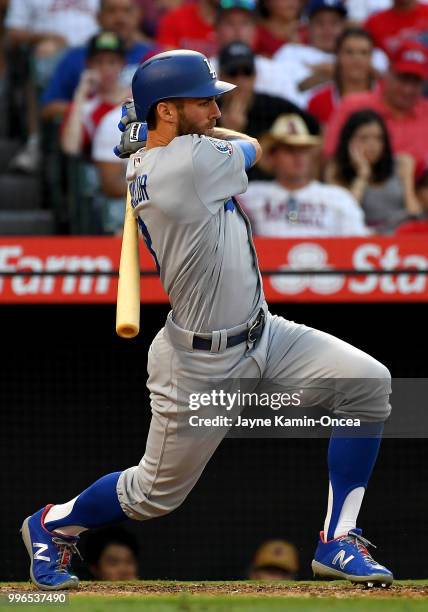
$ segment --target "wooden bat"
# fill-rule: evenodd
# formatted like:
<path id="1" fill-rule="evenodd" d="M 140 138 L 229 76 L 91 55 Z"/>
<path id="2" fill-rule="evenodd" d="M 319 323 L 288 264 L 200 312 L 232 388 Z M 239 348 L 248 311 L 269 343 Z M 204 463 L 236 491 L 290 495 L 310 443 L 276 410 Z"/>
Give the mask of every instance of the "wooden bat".
<path id="1" fill-rule="evenodd" d="M 128 187 L 120 261 L 117 299 L 116 322 L 116 331 L 119 336 L 123 338 L 133 338 L 139 333 L 140 321 L 140 272 L 138 230 L 137 222 L 133 214 L 130 192 Z"/>

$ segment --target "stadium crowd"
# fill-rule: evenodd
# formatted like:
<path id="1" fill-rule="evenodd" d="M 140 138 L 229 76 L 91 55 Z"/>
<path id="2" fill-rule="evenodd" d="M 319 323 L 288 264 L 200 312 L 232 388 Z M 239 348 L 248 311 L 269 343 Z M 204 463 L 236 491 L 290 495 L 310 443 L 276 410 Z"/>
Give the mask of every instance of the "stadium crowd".
<path id="1" fill-rule="evenodd" d="M 123 101 L 130 97 L 131 78 L 138 64 L 161 50 L 188 48 L 207 54 L 221 78 L 239 86 L 219 100 L 222 115 L 219 125 L 259 137 L 265 150 L 261 163 L 249 173 L 249 189 L 240 197 L 257 235 L 288 237 L 313 236 L 357 236 L 428 231 L 428 1 L 409 0 L 141 0 L 0 0 L 2 43 L 0 63 L 0 92 L 5 108 L 3 115 L 8 137 L 21 143 L 2 170 L 18 177 L 24 175 L 38 177 L 44 205 L 53 211 L 57 233 L 118 234 L 123 224 L 126 162 L 112 152 L 119 139 L 118 123 Z"/>

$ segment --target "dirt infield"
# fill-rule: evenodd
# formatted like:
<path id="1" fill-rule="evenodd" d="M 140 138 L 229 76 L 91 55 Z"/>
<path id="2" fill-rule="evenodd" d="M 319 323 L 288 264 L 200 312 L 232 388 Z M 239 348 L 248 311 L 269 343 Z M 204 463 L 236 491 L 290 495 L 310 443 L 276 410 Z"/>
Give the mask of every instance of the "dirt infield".
<path id="1" fill-rule="evenodd" d="M 99 595 L 104 594 L 108 596 L 121 594 L 126 595 L 134 594 L 145 595 L 168 595 L 186 593 L 194 595 L 227 596 L 238 595 L 280 597 L 334 597 L 339 598 L 361 596 L 389 598 L 393 597 L 420 598 L 428 598 L 428 586 L 410 586 L 401 585 L 393 586 L 388 589 L 365 589 L 364 587 L 350 586 L 341 583 L 336 585 L 315 583 L 291 584 L 260 583 L 190 584 L 152 584 L 129 586 L 104 585 L 100 583 L 95 585 L 86 583 L 78 591 L 85 595 L 91 593 Z"/>
<path id="2" fill-rule="evenodd" d="M 167 596 L 183 594 L 205 596 L 293 597 L 298 598 L 334 598 L 338 599 L 358 597 L 381 598 L 395 598 L 428 599 L 428 583 L 424 581 L 403 581 L 395 583 L 388 589 L 366 589 L 361 586 L 354 586 L 342 581 L 330 582 L 273 582 L 267 583 L 255 582 L 165 582 L 139 581 L 134 583 L 120 583 L 82 582 L 78 591 L 72 591 L 74 597 L 84 596 L 103 596 L 107 597 L 136 596 Z M 0 592 L 10 592 L 12 588 L 22 590 L 34 590 L 30 583 L 10 583 L 0 585 Z"/>

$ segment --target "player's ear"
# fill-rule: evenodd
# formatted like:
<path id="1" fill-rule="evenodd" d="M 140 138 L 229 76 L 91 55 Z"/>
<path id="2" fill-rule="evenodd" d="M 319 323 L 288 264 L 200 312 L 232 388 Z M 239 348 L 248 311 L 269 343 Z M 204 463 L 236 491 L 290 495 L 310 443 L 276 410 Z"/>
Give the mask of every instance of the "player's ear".
<path id="1" fill-rule="evenodd" d="M 178 115 L 176 107 L 172 102 L 168 101 L 162 101 L 157 104 L 156 110 L 160 119 L 170 124 L 176 124 L 178 120 Z"/>

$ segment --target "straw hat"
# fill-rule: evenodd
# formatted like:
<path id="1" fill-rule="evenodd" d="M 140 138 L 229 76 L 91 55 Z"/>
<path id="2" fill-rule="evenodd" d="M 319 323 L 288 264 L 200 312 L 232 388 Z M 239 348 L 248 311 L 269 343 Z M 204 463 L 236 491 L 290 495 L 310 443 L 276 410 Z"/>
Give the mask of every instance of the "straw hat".
<path id="1" fill-rule="evenodd" d="M 290 114 L 288 115 L 280 115 L 275 121 L 268 132 L 261 137 L 261 144 L 266 150 L 277 144 L 284 144 L 294 146 L 318 146 L 321 142 L 321 136 L 311 135 L 303 118 L 296 114 Z"/>

